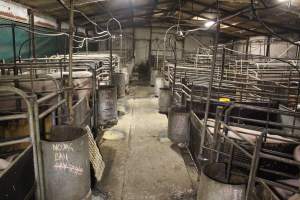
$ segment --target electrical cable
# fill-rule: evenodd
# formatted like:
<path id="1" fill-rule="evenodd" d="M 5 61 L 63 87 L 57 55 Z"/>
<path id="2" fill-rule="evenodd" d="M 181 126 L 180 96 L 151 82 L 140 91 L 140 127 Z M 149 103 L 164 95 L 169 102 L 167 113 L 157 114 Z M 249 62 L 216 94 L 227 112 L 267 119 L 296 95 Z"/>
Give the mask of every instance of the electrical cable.
<path id="1" fill-rule="evenodd" d="M 97 23 L 92 20 L 83 12 L 79 10 L 75 9 L 73 11 L 80 14 L 87 20 L 92 24 L 95 26 L 95 31 L 98 35 L 102 34 L 106 34 L 107 35 L 97 37 L 87 38 L 81 38 L 84 39 L 80 42 L 82 42 L 80 46 L 75 48 L 79 48 L 84 45 L 85 40 L 93 40 L 96 42 L 102 41 L 106 41 L 108 39 L 98 40 L 94 40 L 99 38 L 109 36 L 108 40 L 110 37 L 111 39 L 111 34 L 109 30 L 109 26 L 111 22 L 115 21 L 118 24 L 120 32 L 120 41 L 121 39 L 120 45 L 120 49 L 122 49 L 122 45 L 123 41 L 122 36 L 122 28 L 121 24 L 116 18 L 111 15 L 113 17 L 109 19 L 106 24 L 106 31 L 98 32 L 97 29 L 99 26 Z M 70 9 L 63 0 L 58 0 L 58 1 L 65 9 L 70 10 Z"/>
<path id="2" fill-rule="evenodd" d="M 111 36 L 111 34 L 105 34 L 107 35 L 103 35 L 92 37 L 86 37 L 78 36 L 74 35 L 74 38 L 83 39 L 81 40 L 73 39 L 73 41 L 80 43 L 79 47 L 73 47 L 76 48 L 82 48 L 85 41 L 87 40 L 95 42 L 105 41 L 109 39 Z M 38 35 L 47 36 L 55 37 L 60 36 L 65 36 L 69 37 L 69 34 L 65 33 L 66 32 L 50 33 L 45 33 L 38 31 L 34 31 L 24 28 L 16 26 L 16 28 L 23 30 L 27 32 L 33 33 Z M 99 39 L 105 37 L 109 37 L 105 39 Z M 104 33 L 106 33 L 106 31 L 101 32 Z"/>

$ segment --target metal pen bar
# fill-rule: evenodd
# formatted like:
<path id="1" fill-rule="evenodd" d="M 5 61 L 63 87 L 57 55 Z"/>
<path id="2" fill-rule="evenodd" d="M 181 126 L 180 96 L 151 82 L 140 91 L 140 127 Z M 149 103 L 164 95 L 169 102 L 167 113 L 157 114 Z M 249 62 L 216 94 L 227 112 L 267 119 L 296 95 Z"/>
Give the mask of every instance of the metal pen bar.
<path id="1" fill-rule="evenodd" d="M 26 137 L 26 138 L 19 139 L 9 140 L 11 141 L 0 142 L 0 147 L 8 146 L 17 144 L 31 142 L 31 141 L 30 137 Z"/>
<path id="2" fill-rule="evenodd" d="M 27 119 L 28 115 L 26 114 L 16 114 L 14 115 L 0 116 L 0 121 L 6 121 L 18 119 Z"/>
<path id="3" fill-rule="evenodd" d="M 43 112 L 39 114 L 39 119 L 41 119 L 45 117 L 55 110 L 63 104 L 66 103 L 66 99 L 64 99 L 58 102 L 59 103 L 52 105 L 54 106 L 49 107 L 48 109 Z"/>

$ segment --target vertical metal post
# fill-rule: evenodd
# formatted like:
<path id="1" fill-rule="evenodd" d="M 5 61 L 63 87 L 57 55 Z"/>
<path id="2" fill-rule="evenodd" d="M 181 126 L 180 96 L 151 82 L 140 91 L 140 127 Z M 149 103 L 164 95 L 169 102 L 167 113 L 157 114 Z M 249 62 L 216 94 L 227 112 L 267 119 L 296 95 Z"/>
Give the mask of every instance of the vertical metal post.
<path id="1" fill-rule="evenodd" d="M 235 40 L 232 40 L 231 49 L 234 50 L 235 46 Z M 231 54 L 233 54 L 233 51 L 231 51 Z"/>
<path id="2" fill-rule="evenodd" d="M 175 94 L 174 96 L 175 92 L 176 77 L 177 69 L 177 52 L 176 47 L 177 49 L 176 44 L 176 39 L 174 42 L 174 56 L 175 60 L 174 69 L 173 76 L 172 91 L 172 95 L 173 101 L 171 102 L 174 102 Z"/>
<path id="3" fill-rule="evenodd" d="M 181 103 L 182 106 L 186 106 L 186 96 L 184 92 L 184 87 L 182 86 Z M 182 80 L 181 81 L 182 85 L 185 85 L 187 84 L 186 78 L 184 77 L 180 79 Z"/>
<path id="4" fill-rule="evenodd" d="M 123 34 L 121 31 L 120 36 L 120 54 L 122 67 L 126 66 L 125 65 L 125 62 L 123 54 Z"/>
<path id="5" fill-rule="evenodd" d="M 30 29 L 30 44 L 31 56 L 32 58 L 36 58 L 35 40 L 34 27 L 34 14 L 32 10 L 28 10 L 29 17 Z"/>
<path id="6" fill-rule="evenodd" d="M 194 87 L 192 82 L 191 88 L 190 99 L 190 103 L 189 108 L 192 112 L 193 110 L 193 101 Z"/>
<path id="7" fill-rule="evenodd" d="M 73 111 L 72 106 L 73 88 L 73 79 L 72 75 L 73 59 L 73 46 L 74 28 L 74 0 L 70 0 L 69 20 L 69 42 L 69 75 L 68 84 L 69 88 L 68 97 L 68 106 L 70 117 L 69 119 L 71 124 L 73 121 Z"/>
<path id="8" fill-rule="evenodd" d="M 221 87 L 224 74 L 225 62 L 225 56 L 226 52 L 225 47 L 223 47 L 222 52 L 222 60 L 221 71 L 221 75 L 219 85 L 218 89 L 219 88 L 220 90 Z"/>
<path id="9" fill-rule="evenodd" d="M 109 40 L 106 40 L 105 43 L 105 50 L 109 50 Z"/>
<path id="10" fill-rule="evenodd" d="M 86 41 L 86 55 L 88 55 L 89 49 L 89 44 L 87 39 Z"/>
<path id="11" fill-rule="evenodd" d="M 234 152 L 235 148 L 233 144 L 231 144 L 230 149 L 230 153 L 229 151 L 230 158 L 229 156 L 227 165 L 226 174 L 226 178 L 227 182 L 229 182 L 231 178 L 232 160 L 233 162 Z"/>
<path id="12" fill-rule="evenodd" d="M 98 113 L 99 107 L 97 101 L 98 103 L 98 98 L 97 91 L 98 93 L 97 87 L 97 83 L 98 81 L 96 77 L 96 74 L 99 66 L 97 65 L 95 66 L 98 66 L 94 69 L 93 76 L 93 86 L 92 84 L 93 90 L 92 88 L 93 93 L 92 97 L 93 107 L 93 129 L 94 127 L 93 132 L 95 137 L 97 136 L 99 132 L 98 131 Z"/>
<path id="13" fill-rule="evenodd" d="M 197 49 L 196 56 L 195 65 L 196 69 L 198 66 L 198 57 L 200 49 L 198 47 Z"/>
<path id="14" fill-rule="evenodd" d="M 66 60 L 67 48 L 67 36 L 64 36 L 64 51 L 63 49 L 64 56 L 64 60 Z"/>
<path id="15" fill-rule="evenodd" d="M 112 36 L 109 40 L 109 42 L 110 46 L 109 44 L 110 52 L 110 79 L 112 85 L 113 83 L 113 63 L 112 48 L 113 43 L 112 40 Z"/>
<path id="16" fill-rule="evenodd" d="M 250 37 L 248 37 L 246 41 L 246 47 L 245 54 L 246 52 L 245 58 L 247 61 L 248 57 L 249 49 L 250 41 Z"/>
<path id="17" fill-rule="evenodd" d="M 260 153 L 262 146 L 264 135 L 267 133 L 265 132 L 261 134 L 257 139 L 256 145 L 254 151 L 251 164 L 250 172 L 248 181 L 246 193 L 246 197 L 245 200 L 250 200 L 251 198 L 251 193 L 253 190 L 255 184 L 255 180 L 258 168 L 260 157 Z"/>
<path id="18" fill-rule="evenodd" d="M 153 32 L 152 28 L 152 24 L 151 23 L 150 32 L 149 44 L 149 48 L 148 52 L 149 50 L 148 55 L 148 63 L 149 67 L 153 67 L 149 65 L 153 64 L 152 63 L 151 57 L 152 53 L 151 54 L 152 48 L 152 32 Z"/>
<path id="19" fill-rule="evenodd" d="M 36 96 L 34 96 L 31 101 L 31 105 L 33 109 L 33 123 L 35 131 L 34 130 L 35 144 L 36 152 L 37 168 L 39 175 L 39 182 L 40 198 L 38 199 L 44 200 L 45 198 L 45 192 L 44 175 L 43 166 L 42 153 L 41 146 L 40 133 L 40 129 L 39 124 L 40 126 L 39 114 L 39 110 Z"/>
<path id="20" fill-rule="evenodd" d="M 85 42 L 86 42 L 85 45 L 86 51 L 86 55 L 88 55 L 89 51 L 89 44 L 88 40 L 89 42 L 88 38 Z M 85 31 L 85 36 L 88 37 L 89 37 L 88 31 L 86 29 Z M 99 47 L 100 42 L 99 40 L 98 49 Z M 96 30 L 96 27 L 95 28 Z M 99 52 L 99 49 L 98 50 Z"/>
<path id="21" fill-rule="evenodd" d="M 159 60 L 158 55 L 159 57 L 158 52 L 158 50 L 156 50 L 156 65 L 155 69 L 158 70 L 159 68 Z M 163 76 L 165 76 L 164 73 Z"/>
<path id="22" fill-rule="evenodd" d="M 34 103 L 32 99 L 31 98 L 30 103 L 28 109 L 28 118 L 29 128 L 31 140 L 33 151 L 33 155 L 34 169 L 36 185 L 36 193 L 35 195 L 37 199 L 42 199 L 41 184 L 40 172 L 38 162 L 38 156 L 36 145 L 36 129 L 34 117 Z"/>
<path id="23" fill-rule="evenodd" d="M 13 56 L 14 66 L 13 73 L 14 71 L 14 76 L 17 76 L 18 74 L 18 69 L 16 64 L 17 60 L 16 51 L 16 40 L 15 29 L 16 25 L 14 24 L 11 25 L 12 30 L 12 34 L 13 50 Z M 19 112 L 21 109 L 21 101 L 22 100 L 18 99 L 16 101 L 16 107 Z M 19 82 L 20 81 L 16 80 L 14 82 L 15 87 L 18 88 L 19 88 Z"/>
<path id="24" fill-rule="evenodd" d="M 57 52 L 55 53 L 60 54 L 62 54 L 61 47 L 62 46 L 61 43 L 60 37 L 56 37 L 56 44 Z M 57 27 L 58 32 L 62 32 L 61 24 L 60 20 L 57 19 L 56 21 L 58 25 L 58 29 Z"/>
<path id="25" fill-rule="evenodd" d="M 14 61 L 13 59 L 15 65 L 14 66 L 14 75 L 18 75 L 18 70 L 16 66 L 16 60 L 17 62 L 16 53 L 16 41 L 15 30 L 15 26 L 17 25 L 13 24 L 12 25 L 12 34 L 13 50 L 13 57 Z"/>
<path id="26" fill-rule="evenodd" d="M 217 161 L 219 158 L 219 134 L 221 126 L 221 125 L 220 121 L 222 120 L 223 106 L 217 106 L 215 121 L 214 133 L 213 138 L 213 144 L 212 148 L 217 151 L 216 152 L 212 151 L 211 154 L 210 163 L 217 162 Z"/>
<path id="27" fill-rule="evenodd" d="M 266 54 L 264 54 L 268 57 L 270 57 L 270 50 L 271 40 L 271 36 L 268 36 L 267 39 Z"/>
<path id="28" fill-rule="evenodd" d="M 212 91 L 212 87 L 214 79 L 214 75 L 216 64 L 217 59 L 217 55 L 219 39 L 220 26 L 219 17 L 220 13 L 219 12 L 219 0 L 217 0 L 217 6 L 218 10 L 217 15 L 217 23 L 216 21 L 217 27 L 214 42 L 214 46 L 212 63 L 212 67 L 210 73 L 210 77 L 208 90 L 206 104 L 204 120 L 204 124 L 201 131 L 201 138 L 200 145 L 199 158 L 201 158 L 201 156 L 203 153 L 203 148 L 202 148 L 204 144 L 206 136 L 206 132 L 208 116 L 209 113 L 210 101 Z"/>
<path id="29" fill-rule="evenodd" d="M 182 41 L 182 60 L 185 56 L 185 38 L 186 40 L 185 36 Z"/>
<path id="30" fill-rule="evenodd" d="M 132 35 L 133 33 L 132 40 L 132 45 L 133 51 L 132 49 L 133 53 L 133 57 L 135 60 L 135 27 L 133 23 L 133 30 Z"/>

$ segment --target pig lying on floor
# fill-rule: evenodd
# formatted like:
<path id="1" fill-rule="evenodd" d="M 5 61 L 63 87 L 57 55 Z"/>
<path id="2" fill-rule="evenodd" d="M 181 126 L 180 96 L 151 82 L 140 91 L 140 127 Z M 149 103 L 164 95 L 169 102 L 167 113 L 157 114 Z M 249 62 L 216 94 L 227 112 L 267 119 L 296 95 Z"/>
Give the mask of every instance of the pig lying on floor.
<path id="1" fill-rule="evenodd" d="M 10 162 L 4 159 L 0 159 L 0 171 L 1 171 L 5 169 L 9 166 Z"/>
<path id="2" fill-rule="evenodd" d="M 10 156 L 7 158 L 6 159 L 0 158 L 0 171 L 5 170 L 13 161 L 17 156 L 17 154 Z"/>
<path id="3" fill-rule="evenodd" d="M 300 200 L 300 198 L 299 194 L 293 194 L 295 193 L 287 190 L 281 189 L 283 188 L 274 187 L 274 189 L 279 196 L 283 199 L 290 200 Z M 292 186 L 298 188 L 299 188 L 300 184 L 300 182 L 299 178 L 295 179 L 278 180 L 280 181 L 277 181 L 286 185 Z M 294 149 L 294 151 L 293 156 L 295 161 L 300 161 L 300 145 Z"/>

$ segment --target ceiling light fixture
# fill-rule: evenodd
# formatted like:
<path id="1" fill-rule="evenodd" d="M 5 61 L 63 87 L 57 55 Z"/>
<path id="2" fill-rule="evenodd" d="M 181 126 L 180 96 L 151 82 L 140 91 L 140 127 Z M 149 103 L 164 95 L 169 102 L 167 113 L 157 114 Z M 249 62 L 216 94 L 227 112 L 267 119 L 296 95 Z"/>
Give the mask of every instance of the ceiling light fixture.
<path id="1" fill-rule="evenodd" d="M 199 21 L 205 21 L 207 20 L 203 18 L 198 16 L 195 16 L 191 19 Z"/>
<path id="2" fill-rule="evenodd" d="M 208 21 L 203 25 L 208 28 L 209 28 L 215 24 L 215 22 L 213 21 Z"/>

